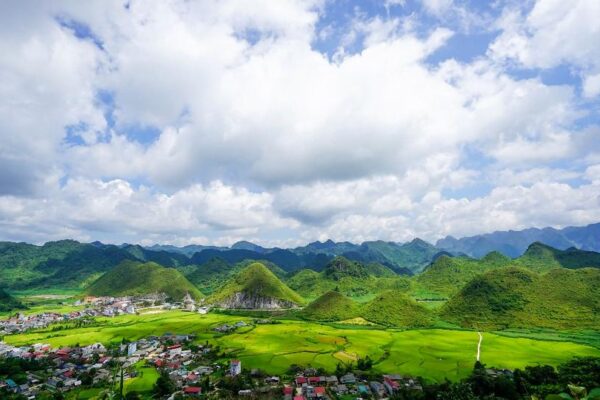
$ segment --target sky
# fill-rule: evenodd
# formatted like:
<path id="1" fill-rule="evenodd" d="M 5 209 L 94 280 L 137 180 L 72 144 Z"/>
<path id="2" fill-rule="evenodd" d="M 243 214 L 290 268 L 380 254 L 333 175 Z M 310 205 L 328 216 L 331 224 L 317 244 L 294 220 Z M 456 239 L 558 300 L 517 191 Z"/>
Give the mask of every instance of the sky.
<path id="1" fill-rule="evenodd" d="M 477 0 L 344 0 L 46 1 L 0 2 L 0 240 L 40 243 L 66 238 L 112 243 L 229 245 L 241 239 L 280 248 L 328 239 L 361 242 L 367 240 L 408 241 L 415 237 L 433 241 L 447 235 L 458 237 L 499 230 L 586 225 L 600 220 L 600 2 L 596 0 L 481 1 Z"/>

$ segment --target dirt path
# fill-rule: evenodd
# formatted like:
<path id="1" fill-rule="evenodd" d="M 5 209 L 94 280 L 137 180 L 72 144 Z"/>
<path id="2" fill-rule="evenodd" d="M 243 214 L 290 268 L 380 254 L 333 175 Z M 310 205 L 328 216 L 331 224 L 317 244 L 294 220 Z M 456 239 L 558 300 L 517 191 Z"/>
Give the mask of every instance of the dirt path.
<path id="1" fill-rule="evenodd" d="M 477 361 L 480 361 L 481 345 L 483 338 L 483 334 L 482 336 L 481 332 L 477 332 L 479 336 L 479 340 L 477 348 Z"/>

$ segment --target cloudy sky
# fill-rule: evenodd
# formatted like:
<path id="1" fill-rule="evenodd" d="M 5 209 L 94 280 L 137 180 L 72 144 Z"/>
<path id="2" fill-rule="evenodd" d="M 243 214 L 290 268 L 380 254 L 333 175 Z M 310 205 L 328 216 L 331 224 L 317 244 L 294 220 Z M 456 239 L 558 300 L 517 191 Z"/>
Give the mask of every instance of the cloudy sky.
<path id="1" fill-rule="evenodd" d="M 229 244 L 243 238 L 267 245 L 289 246 L 319 239 L 362 241 L 374 239 L 405 241 L 417 236 L 432 241 L 449 234 L 461 236 L 491 231 L 532 227 L 582 225 L 600 221 L 600 1 L 594 0 L 481 1 L 477 0 L 328 0 L 75 1 L 1 1 L 0 5 L 0 239 L 39 243 L 62 238 L 111 242 Z"/>

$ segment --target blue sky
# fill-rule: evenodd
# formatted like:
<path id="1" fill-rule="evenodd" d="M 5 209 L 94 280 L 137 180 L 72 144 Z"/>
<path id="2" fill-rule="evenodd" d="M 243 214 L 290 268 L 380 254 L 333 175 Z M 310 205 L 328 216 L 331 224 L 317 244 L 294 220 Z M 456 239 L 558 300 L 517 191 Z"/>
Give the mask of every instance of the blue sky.
<path id="1" fill-rule="evenodd" d="M 0 240 L 19 240 L 38 243 L 63 238 L 111 242 L 231 244 L 239 239 L 284 246 L 326 239 L 359 241 L 379 239 L 403 242 L 418 236 L 431 241 L 448 235 L 461 236 L 497 230 L 589 224 L 600 219 L 600 33 L 597 28 L 600 5 L 592 0 L 560 2 L 554 0 L 516 1 L 405 0 L 365 1 L 294 0 L 253 4 L 237 1 L 174 1 L 153 3 L 130 1 L 38 4 L 29 1 L 0 5 L 0 48 L 6 56 L 0 62 Z"/>

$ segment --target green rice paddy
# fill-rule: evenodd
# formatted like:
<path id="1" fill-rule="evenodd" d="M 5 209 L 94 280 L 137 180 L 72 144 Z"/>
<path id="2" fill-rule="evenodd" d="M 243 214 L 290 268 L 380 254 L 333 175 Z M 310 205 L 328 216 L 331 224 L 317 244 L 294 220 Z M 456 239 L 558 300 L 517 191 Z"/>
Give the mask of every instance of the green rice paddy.
<path id="1" fill-rule="evenodd" d="M 475 361 L 478 334 L 472 331 L 443 329 L 401 330 L 367 328 L 358 326 L 345 327 L 291 320 L 283 320 L 278 323 L 238 329 L 235 333 L 225 335 L 217 334 L 211 329 L 218 325 L 251 319 L 246 317 L 218 314 L 201 315 L 179 311 L 170 311 L 161 313 L 98 319 L 97 326 L 54 331 L 50 329 L 5 337 L 5 342 L 15 345 L 26 345 L 41 342 L 57 346 L 85 345 L 97 342 L 117 342 L 125 338 L 132 340 L 165 333 L 196 334 L 198 342 L 210 341 L 241 360 L 245 368 L 260 368 L 271 374 L 283 374 L 291 364 L 324 368 L 333 372 L 338 362 L 351 362 L 368 355 L 376 361 L 374 369 L 381 372 L 423 376 L 433 381 L 438 381 L 446 378 L 454 380 L 467 376 Z M 538 364 L 556 365 L 575 356 L 600 356 L 600 350 L 592 346 L 556 336 L 549 340 L 538 340 L 526 337 L 526 332 L 514 337 L 491 333 L 484 333 L 481 361 L 487 365 L 502 368 L 515 368 Z M 151 372 L 145 371 L 143 379 L 133 380 L 128 384 L 146 388 Z"/>

